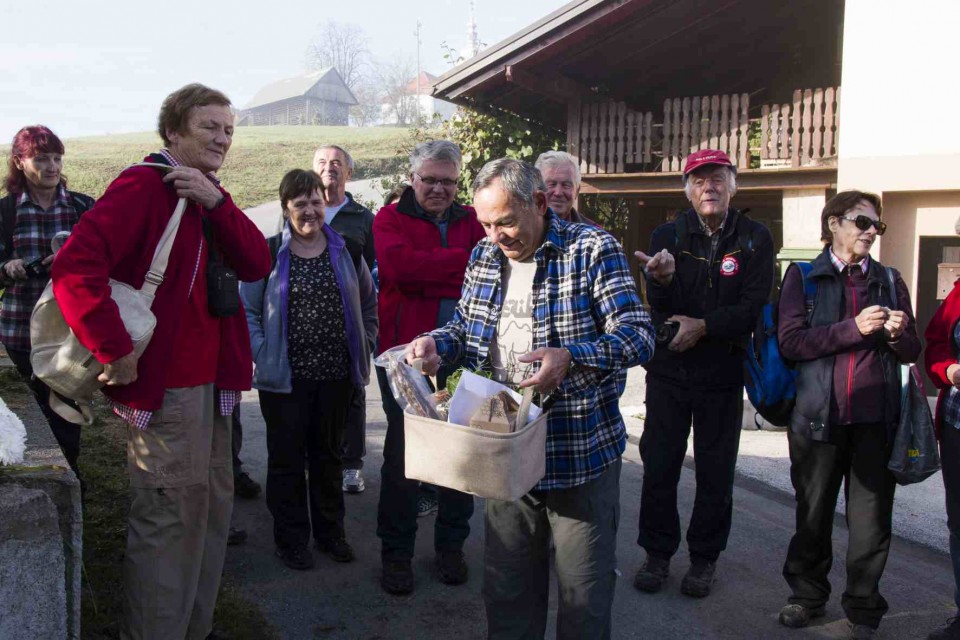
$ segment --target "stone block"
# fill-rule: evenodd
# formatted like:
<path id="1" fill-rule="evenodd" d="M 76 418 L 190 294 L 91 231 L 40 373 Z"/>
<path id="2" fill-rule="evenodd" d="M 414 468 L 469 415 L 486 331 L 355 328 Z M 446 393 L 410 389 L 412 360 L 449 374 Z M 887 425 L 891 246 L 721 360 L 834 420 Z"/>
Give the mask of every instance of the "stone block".
<path id="1" fill-rule="evenodd" d="M 3 604 L 3 613 L 0 617 L 0 638 L 7 640 L 33 640 L 37 638 L 67 638 L 67 597 L 64 579 L 65 563 L 58 511 L 50 497 L 42 490 L 4 483 L 0 485 L 0 557 L 0 600 Z"/>

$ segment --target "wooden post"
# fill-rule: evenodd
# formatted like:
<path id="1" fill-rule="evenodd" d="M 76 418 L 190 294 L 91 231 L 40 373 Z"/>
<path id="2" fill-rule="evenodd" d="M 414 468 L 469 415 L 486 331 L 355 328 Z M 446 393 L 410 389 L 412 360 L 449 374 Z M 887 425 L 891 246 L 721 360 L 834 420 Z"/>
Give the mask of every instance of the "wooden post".
<path id="1" fill-rule="evenodd" d="M 597 167 L 598 131 L 598 103 L 591 103 L 589 112 L 590 116 L 590 148 L 588 156 L 588 173 L 594 174 L 598 172 Z"/>
<path id="2" fill-rule="evenodd" d="M 721 104 L 719 128 L 719 149 L 732 155 L 729 144 L 730 143 L 729 126 L 730 96 L 725 94 L 721 96 Z"/>
<path id="3" fill-rule="evenodd" d="M 607 118 L 608 110 L 606 104 L 598 104 L 599 115 L 598 122 L 598 133 L 599 137 L 598 150 L 598 157 L 597 164 L 599 173 L 607 173 Z"/>
<path id="4" fill-rule="evenodd" d="M 609 102 L 608 107 L 608 155 L 606 163 L 608 173 L 612 173 L 616 172 L 616 163 L 617 145 L 616 140 L 618 125 L 618 105 L 613 102 Z"/>
<path id="5" fill-rule="evenodd" d="M 793 95 L 792 130 L 790 141 L 791 143 L 791 158 L 793 167 L 800 167 L 800 140 L 802 97 L 802 90 L 795 90 Z"/>
<path id="6" fill-rule="evenodd" d="M 749 147 L 749 94 L 743 93 L 740 97 L 740 115 L 739 119 L 741 127 L 740 131 L 739 150 L 739 167 L 748 169 L 750 156 Z"/>
<path id="7" fill-rule="evenodd" d="M 813 99 L 811 89 L 805 89 L 803 95 L 803 105 L 802 124 L 803 128 L 801 136 L 801 148 L 800 159 L 801 165 L 805 165 L 809 164 L 812 157 L 811 149 L 812 139 L 812 103 Z"/>
<path id="8" fill-rule="evenodd" d="M 682 98 L 681 109 L 682 114 L 681 123 L 681 139 L 680 144 L 681 154 L 689 154 L 690 150 L 691 132 L 690 120 L 691 102 L 689 97 Z"/>
<path id="9" fill-rule="evenodd" d="M 823 158 L 822 146 L 823 134 L 823 101 L 824 93 L 822 88 L 818 88 L 814 90 L 813 105 L 813 115 L 812 146 L 811 155 L 814 160 L 819 160 Z"/>
<path id="10" fill-rule="evenodd" d="M 581 100 L 579 96 L 576 96 L 567 102 L 567 152 L 576 157 L 582 172 L 584 167 L 583 161 L 580 150 L 580 140 Z"/>
<path id="11" fill-rule="evenodd" d="M 690 143 L 689 147 L 691 152 L 701 149 L 701 97 L 694 97 L 691 102 L 691 112 Z"/>
<path id="12" fill-rule="evenodd" d="M 652 112 L 647 112 L 644 114 L 643 127 L 643 163 L 648 166 L 652 161 L 652 139 Z"/>
<path id="13" fill-rule="evenodd" d="M 718 147 L 719 135 L 719 117 L 720 101 L 719 96 L 715 95 L 710 97 L 710 141 L 709 148 L 715 149 Z"/>
<path id="14" fill-rule="evenodd" d="M 671 108 L 672 106 L 672 100 L 668 98 L 664 102 L 663 136 L 662 145 L 662 155 L 663 155 L 661 168 L 665 173 L 670 171 L 671 160 L 670 156 L 671 150 L 672 118 Z"/>
<path id="15" fill-rule="evenodd" d="M 624 104 L 624 125 L 623 130 L 625 138 L 624 151 L 625 149 L 624 167 L 629 164 L 636 164 L 635 143 L 635 135 L 634 130 L 637 113 L 631 110 L 627 110 Z"/>
<path id="16" fill-rule="evenodd" d="M 740 161 L 739 131 L 740 125 L 739 117 L 740 113 L 740 98 L 739 94 L 732 94 L 730 98 L 729 144 L 731 161 L 740 168 L 742 168 Z"/>

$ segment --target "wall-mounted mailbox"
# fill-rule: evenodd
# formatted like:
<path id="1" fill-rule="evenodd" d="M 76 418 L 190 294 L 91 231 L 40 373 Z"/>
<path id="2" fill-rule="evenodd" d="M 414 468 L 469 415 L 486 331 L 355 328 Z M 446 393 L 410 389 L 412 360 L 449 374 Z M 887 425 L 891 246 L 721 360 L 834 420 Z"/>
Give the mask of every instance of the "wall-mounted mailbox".
<path id="1" fill-rule="evenodd" d="M 960 276 L 960 263 L 945 263 L 938 264 L 937 299 L 944 300 L 952 290 L 955 282 Z"/>

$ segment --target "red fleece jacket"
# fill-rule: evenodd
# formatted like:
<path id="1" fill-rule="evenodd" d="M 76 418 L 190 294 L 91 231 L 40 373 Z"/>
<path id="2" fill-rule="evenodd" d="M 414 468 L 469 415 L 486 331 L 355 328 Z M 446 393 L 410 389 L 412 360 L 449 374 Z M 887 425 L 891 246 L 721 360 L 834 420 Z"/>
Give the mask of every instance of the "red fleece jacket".
<path id="1" fill-rule="evenodd" d="M 441 298 L 460 298 L 466 268 L 472 249 L 485 235 L 473 209 L 454 204 L 447 232 L 447 248 L 442 247 L 440 231 L 434 223 L 416 215 L 412 189 L 408 189 L 399 202 L 381 208 L 375 217 L 373 227 L 380 286 L 379 297 L 379 317 L 380 323 L 379 348 L 381 352 L 400 344 L 408 343 L 418 335 L 436 328 Z"/>
<path id="2" fill-rule="evenodd" d="M 960 281 L 956 281 L 953 289 L 935 313 L 925 332 L 926 347 L 924 355 L 924 363 L 927 374 L 939 391 L 935 421 L 938 438 L 943 426 L 943 403 L 953 384 L 947 375 L 948 368 L 954 364 L 959 364 L 953 338 L 954 327 L 960 319 Z"/>
<path id="3" fill-rule="evenodd" d="M 109 363 L 133 351 L 131 342 L 110 295 L 109 277 L 140 289 L 161 236 L 178 202 L 174 189 L 162 182 L 162 173 L 151 167 L 133 167 L 120 174 L 93 208 L 85 214 L 53 262 L 51 273 L 55 294 L 66 321 L 82 344 L 102 363 Z M 138 409 L 155 410 L 161 406 L 173 351 L 189 350 L 195 345 L 175 343 L 197 260 L 197 249 L 202 231 L 201 215 L 211 223 L 214 240 L 224 262 L 235 270 L 240 280 L 251 282 L 265 277 L 271 269 L 271 256 L 262 234 L 224 191 L 225 202 L 210 212 L 189 200 L 173 245 L 164 281 L 158 289 L 152 308 L 158 322 L 152 340 L 138 363 L 138 379 L 129 385 L 103 388 L 113 401 Z M 234 316 L 220 319 L 220 340 L 215 385 L 222 390 L 247 390 L 252 384 L 252 360 L 245 314 L 241 311 Z"/>

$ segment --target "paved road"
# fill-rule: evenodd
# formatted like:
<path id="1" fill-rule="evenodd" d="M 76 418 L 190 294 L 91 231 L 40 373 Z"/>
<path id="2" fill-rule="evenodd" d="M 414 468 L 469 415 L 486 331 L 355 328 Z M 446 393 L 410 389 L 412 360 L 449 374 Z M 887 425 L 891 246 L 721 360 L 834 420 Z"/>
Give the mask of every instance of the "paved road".
<path id="1" fill-rule="evenodd" d="M 347 533 L 359 558 L 353 564 L 339 565 L 318 554 L 315 570 L 303 572 L 290 571 L 273 556 L 272 522 L 263 499 L 237 502 L 235 521 L 246 527 L 251 535 L 245 546 L 229 549 L 226 571 L 238 581 L 248 598 L 258 603 L 285 639 L 477 639 L 485 637 L 485 616 L 480 595 L 482 550 L 482 500 L 478 500 L 466 551 L 471 572 L 469 583 L 457 588 L 439 584 L 432 575 L 432 517 L 421 519 L 415 562 L 417 591 L 409 597 L 388 596 L 379 589 L 379 543 L 375 533 L 380 464 L 385 424 L 375 383 L 368 390 L 368 452 L 366 463 L 367 491 L 359 496 L 347 496 Z M 838 600 L 842 589 L 846 531 L 839 519 L 834 532 L 835 564 L 832 576 L 836 591 L 823 621 L 805 630 L 787 630 L 777 625 L 776 614 L 789 593 L 779 573 L 793 525 L 793 501 L 755 479 L 741 478 L 735 490 L 734 523 L 728 552 L 721 558 L 715 593 L 705 600 L 693 600 L 679 594 L 679 582 L 688 559 L 679 553 L 666 591 L 655 595 L 640 594 L 632 588 L 632 577 L 642 561 L 642 552 L 635 544 L 639 492 L 643 473 L 635 445 L 629 444 L 621 479 L 622 516 L 618 546 L 621 572 L 614 605 L 614 638 L 793 639 L 842 638 L 847 626 Z M 923 638 L 952 614 L 952 578 L 947 555 L 896 537 L 881 587 L 892 608 L 881 627 L 881 639 Z M 264 428 L 254 392 L 247 394 L 242 408 L 245 427 L 243 459 L 252 476 L 263 483 L 266 467 Z M 689 519 L 694 485 L 692 469 L 684 469 L 679 489 L 683 522 Z"/>

